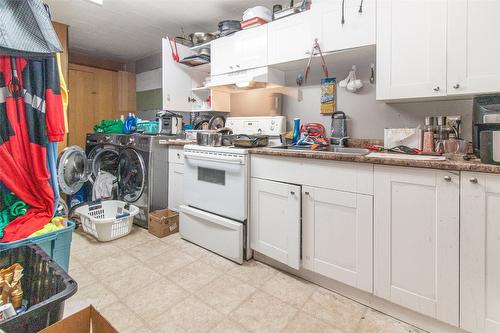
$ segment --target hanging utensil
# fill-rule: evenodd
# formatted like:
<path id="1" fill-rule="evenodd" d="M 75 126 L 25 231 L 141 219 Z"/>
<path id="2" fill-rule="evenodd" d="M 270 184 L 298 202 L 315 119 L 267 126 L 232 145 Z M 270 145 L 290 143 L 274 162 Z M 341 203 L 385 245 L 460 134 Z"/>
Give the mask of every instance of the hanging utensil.
<path id="1" fill-rule="evenodd" d="M 170 47 L 173 60 L 178 63 L 180 59 L 179 56 L 178 52 L 177 45 L 175 38 L 172 38 L 168 36 L 167 37 Z"/>
<path id="2" fill-rule="evenodd" d="M 296 79 L 296 82 L 298 86 L 300 86 L 305 83 L 307 83 L 308 76 L 309 74 L 312 61 L 313 58 L 316 53 L 320 56 L 322 64 L 323 71 L 326 79 L 327 77 L 328 79 L 329 74 L 325 59 L 322 53 L 322 51 L 317 38 L 314 41 L 313 46 L 310 52 L 310 56 L 305 70 L 303 75 L 299 74 Z"/>

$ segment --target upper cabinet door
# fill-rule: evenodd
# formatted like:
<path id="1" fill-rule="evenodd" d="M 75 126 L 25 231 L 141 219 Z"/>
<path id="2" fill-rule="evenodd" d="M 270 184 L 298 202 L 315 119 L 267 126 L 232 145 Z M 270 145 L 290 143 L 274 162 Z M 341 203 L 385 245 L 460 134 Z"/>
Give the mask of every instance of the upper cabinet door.
<path id="1" fill-rule="evenodd" d="M 313 39 L 311 33 L 311 27 L 312 23 L 310 10 L 305 12 L 290 16 L 268 23 L 268 63 L 271 65 L 302 59 L 309 57 L 308 51 L 310 53 L 313 43 Z"/>
<path id="2" fill-rule="evenodd" d="M 375 295 L 405 307 L 455 326 L 459 323 L 459 176 L 453 173 L 437 170 L 379 166 L 375 166 L 374 185 L 374 289 Z"/>
<path id="3" fill-rule="evenodd" d="M 268 44 L 267 25 L 262 26 L 256 27 L 240 31 L 235 34 L 234 35 L 236 39 L 235 46 L 236 44 L 236 56 L 233 60 L 234 68 L 235 71 L 267 66 L 267 52 Z"/>
<path id="4" fill-rule="evenodd" d="M 173 60 L 171 48 L 167 39 L 162 39 L 162 85 L 163 109 L 179 111 L 191 111 L 192 107 L 190 100 L 192 93 L 192 84 L 191 73 L 187 67 L 178 63 Z M 191 54 L 191 51 L 185 46 L 178 44 L 177 47 L 181 59 Z"/>
<path id="5" fill-rule="evenodd" d="M 377 0 L 377 100 L 446 96 L 446 73 L 446 38 L 447 0 Z"/>
<path id="6" fill-rule="evenodd" d="M 328 52 L 375 44 L 376 42 L 376 0 L 365 0 L 361 6 L 361 0 L 345 0 L 344 7 L 344 11 L 342 11 L 342 1 L 323 0 L 319 1 L 315 0 L 311 10 L 313 14 L 313 38 L 318 38 L 323 52 Z M 342 17 L 344 17 L 344 23 L 342 23 Z"/>
<path id="7" fill-rule="evenodd" d="M 211 42 L 211 75 L 216 75 L 223 74 L 231 72 L 235 70 L 236 54 L 236 34 L 220 38 L 219 38 Z"/>
<path id="8" fill-rule="evenodd" d="M 372 248 L 373 226 L 373 196 L 304 186 L 302 190 L 303 240 L 303 268 L 307 269 L 370 293 L 373 293 L 373 273 L 372 269 L 373 255 Z"/>
<path id="9" fill-rule="evenodd" d="M 490 0 L 455 0 L 449 1 L 448 22 L 448 95 L 500 92 L 500 44 L 495 36 L 500 30 L 500 1 Z"/>
<path id="10" fill-rule="evenodd" d="M 256 251 L 287 265 L 295 269 L 299 269 L 300 265 L 300 244 L 301 190 L 300 186 L 254 178 L 251 178 L 250 230 L 251 240 L 251 248 Z"/>
<path id="11" fill-rule="evenodd" d="M 491 174 L 462 172 L 461 185 L 461 266 L 460 279 L 461 329 L 475 333 L 489 333 L 500 332 L 500 176 Z"/>

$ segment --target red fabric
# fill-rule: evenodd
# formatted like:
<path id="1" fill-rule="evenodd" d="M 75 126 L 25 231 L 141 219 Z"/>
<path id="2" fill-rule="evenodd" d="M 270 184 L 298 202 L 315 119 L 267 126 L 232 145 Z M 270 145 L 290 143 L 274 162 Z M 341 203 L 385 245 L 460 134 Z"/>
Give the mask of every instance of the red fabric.
<path id="1" fill-rule="evenodd" d="M 49 183 L 49 173 L 47 168 L 46 151 L 46 144 L 47 138 L 45 124 L 45 116 L 43 112 L 30 108 L 25 102 L 25 96 L 8 96 L 5 103 L 7 123 L 12 129 L 6 138 L 6 130 L 0 131 L 3 136 L 0 141 L 0 181 L 21 200 L 27 203 L 31 207 L 25 215 L 17 218 L 4 228 L 4 236 L 0 242 L 10 242 L 25 238 L 34 232 L 40 229 L 52 219 L 54 200 L 54 195 Z M 25 59 L 16 58 L 15 63 L 21 88 L 22 87 L 34 95 L 36 88 L 42 86 L 44 93 L 50 84 L 37 82 L 40 78 L 46 76 L 38 73 L 40 68 L 45 68 L 39 62 L 33 65 Z M 0 56 L 0 77 L 12 92 L 13 75 L 10 57 Z M 51 103 L 46 106 L 57 110 L 57 99 L 52 99 Z"/>
<path id="2" fill-rule="evenodd" d="M 61 142 L 64 140 L 65 130 L 64 112 L 63 111 L 62 97 L 60 94 L 56 94 L 50 89 L 46 89 L 46 116 L 47 132 L 49 141 L 54 142 Z"/>

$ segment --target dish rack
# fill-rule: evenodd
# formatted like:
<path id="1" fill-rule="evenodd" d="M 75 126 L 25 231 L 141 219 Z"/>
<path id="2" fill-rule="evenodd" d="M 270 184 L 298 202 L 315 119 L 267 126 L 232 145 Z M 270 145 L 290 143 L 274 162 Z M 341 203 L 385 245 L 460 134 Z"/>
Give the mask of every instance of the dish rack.
<path id="1" fill-rule="evenodd" d="M 131 232 L 134 216 L 138 214 L 139 210 L 136 206 L 117 200 L 108 200 L 104 201 L 98 201 L 84 204 L 75 209 L 74 214 L 78 216 L 84 231 L 94 237 L 99 241 L 104 242 L 113 240 L 127 235 Z"/>

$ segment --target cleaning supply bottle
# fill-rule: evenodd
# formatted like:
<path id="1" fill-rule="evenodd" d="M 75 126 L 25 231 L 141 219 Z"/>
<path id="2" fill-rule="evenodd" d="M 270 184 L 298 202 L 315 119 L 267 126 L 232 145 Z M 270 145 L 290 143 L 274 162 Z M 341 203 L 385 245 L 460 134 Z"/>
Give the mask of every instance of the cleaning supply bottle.
<path id="1" fill-rule="evenodd" d="M 300 118 L 294 118 L 294 124 L 292 140 L 292 144 L 297 144 L 300 138 Z"/>
<path id="2" fill-rule="evenodd" d="M 123 133 L 126 134 L 130 134 L 135 132 L 137 124 L 137 120 L 135 116 L 131 113 L 130 112 L 128 116 L 125 120 L 123 129 Z"/>

